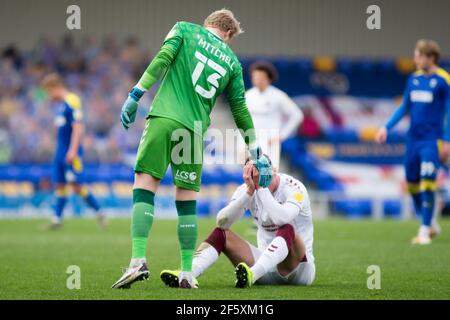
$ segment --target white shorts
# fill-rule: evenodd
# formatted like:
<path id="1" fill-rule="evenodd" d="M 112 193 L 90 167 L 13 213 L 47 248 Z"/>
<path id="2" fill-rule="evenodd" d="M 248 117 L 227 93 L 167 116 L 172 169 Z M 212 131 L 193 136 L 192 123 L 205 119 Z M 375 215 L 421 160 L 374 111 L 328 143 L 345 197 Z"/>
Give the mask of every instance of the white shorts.
<path id="1" fill-rule="evenodd" d="M 315 264 L 310 262 L 313 259 L 308 257 L 308 254 L 306 254 L 306 262 L 299 263 L 297 267 L 289 274 L 285 276 L 280 275 L 276 267 L 268 272 L 255 282 L 260 285 L 296 285 L 307 286 L 311 285 L 315 278 Z M 251 249 L 255 262 L 258 260 L 262 253 L 260 249 L 257 248 L 248 242 Z"/>

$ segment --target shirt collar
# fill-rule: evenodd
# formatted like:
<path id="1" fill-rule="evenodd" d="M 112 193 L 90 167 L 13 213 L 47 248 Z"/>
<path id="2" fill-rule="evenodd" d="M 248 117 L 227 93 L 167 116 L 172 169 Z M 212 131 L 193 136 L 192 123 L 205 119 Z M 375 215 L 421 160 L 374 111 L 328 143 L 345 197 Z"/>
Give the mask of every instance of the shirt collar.
<path id="1" fill-rule="evenodd" d="M 223 42 L 225 41 L 216 33 L 211 29 L 207 27 L 204 28 L 219 40 Z"/>

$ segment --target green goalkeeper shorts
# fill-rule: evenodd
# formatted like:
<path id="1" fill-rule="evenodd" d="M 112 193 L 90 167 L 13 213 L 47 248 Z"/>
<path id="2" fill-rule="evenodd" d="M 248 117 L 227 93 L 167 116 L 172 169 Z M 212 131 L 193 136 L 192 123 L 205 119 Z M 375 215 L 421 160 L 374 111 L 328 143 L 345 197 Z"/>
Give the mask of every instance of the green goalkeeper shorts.
<path id="1" fill-rule="evenodd" d="M 201 134 L 196 134 L 178 122 L 169 118 L 159 117 L 149 117 L 144 130 L 142 136 L 138 150 L 136 163 L 134 169 L 136 173 L 145 173 L 161 180 L 164 176 L 170 163 L 171 166 L 174 184 L 178 187 L 198 192 L 200 189 L 203 158 L 203 139 Z"/>

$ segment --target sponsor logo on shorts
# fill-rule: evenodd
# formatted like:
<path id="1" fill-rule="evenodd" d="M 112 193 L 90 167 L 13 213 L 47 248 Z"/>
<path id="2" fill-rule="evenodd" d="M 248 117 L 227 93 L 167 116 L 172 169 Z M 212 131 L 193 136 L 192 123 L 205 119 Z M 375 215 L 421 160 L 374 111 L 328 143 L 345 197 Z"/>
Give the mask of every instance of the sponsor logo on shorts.
<path id="1" fill-rule="evenodd" d="M 175 178 L 184 182 L 192 184 L 195 183 L 195 182 L 197 178 L 197 174 L 196 172 L 192 172 L 176 170 Z"/>
<path id="2" fill-rule="evenodd" d="M 192 172 L 189 174 L 189 178 L 191 181 L 195 181 L 197 177 L 197 173 L 196 172 Z"/>

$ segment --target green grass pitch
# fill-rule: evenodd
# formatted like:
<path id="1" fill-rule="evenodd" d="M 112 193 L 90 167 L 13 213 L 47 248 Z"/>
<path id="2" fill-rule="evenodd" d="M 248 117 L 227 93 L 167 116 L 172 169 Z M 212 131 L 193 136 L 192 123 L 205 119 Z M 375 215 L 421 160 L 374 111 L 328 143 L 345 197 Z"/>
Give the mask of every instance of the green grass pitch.
<path id="1" fill-rule="evenodd" d="M 201 288 L 197 290 L 186 290 L 166 288 L 159 279 L 159 272 L 166 268 L 176 268 L 179 262 L 175 220 L 156 220 L 150 238 L 149 251 L 150 281 L 136 283 L 131 290 L 114 290 L 109 288 L 121 274 L 121 267 L 128 265 L 130 250 L 129 219 L 112 219 L 107 231 L 100 231 L 93 219 L 67 219 L 63 230 L 50 232 L 42 230 L 45 220 L 0 220 L 0 299 L 247 299 L 450 299 L 450 221 L 441 221 L 443 233 L 431 246 L 417 247 L 410 245 L 410 239 L 416 232 L 418 225 L 417 221 L 350 221 L 338 219 L 316 221 L 314 250 L 317 270 L 316 282 L 310 287 L 278 286 L 255 286 L 249 289 L 237 289 L 233 287 L 234 281 L 233 268 L 224 256 L 199 279 Z M 66 286 L 68 265 L 78 265 L 81 269 L 81 290 L 69 290 Z M 367 267 L 371 265 L 378 265 L 381 269 L 381 290 L 367 290 Z M 255 238 L 251 231 L 249 219 L 237 223 L 234 230 L 253 242 Z M 212 218 L 200 222 L 200 241 L 205 238 L 214 225 Z"/>

